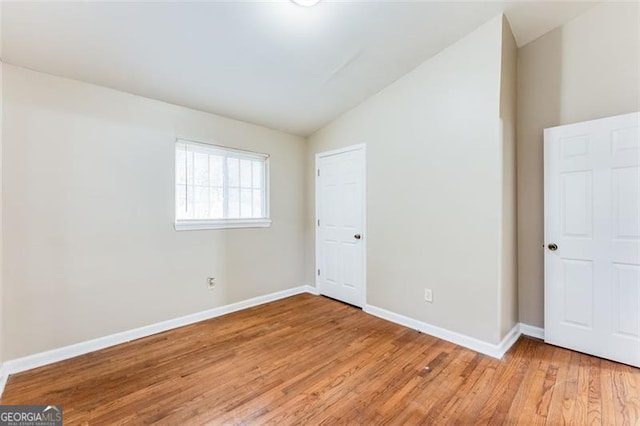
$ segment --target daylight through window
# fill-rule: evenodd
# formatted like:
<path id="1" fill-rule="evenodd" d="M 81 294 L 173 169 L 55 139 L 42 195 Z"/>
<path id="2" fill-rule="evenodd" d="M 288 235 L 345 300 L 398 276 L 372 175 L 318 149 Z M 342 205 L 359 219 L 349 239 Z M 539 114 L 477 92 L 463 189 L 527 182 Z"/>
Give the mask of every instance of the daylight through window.
<path id="1" fill-rule="evenodd" d="M 268 155 L 242 151 L 217 146 L 178 140 L 175 153 L 176 163 L 175 175 L 176 229 L 199 229 L 241 227 L 260 227 L 269 226 L 268 201 Z"/>

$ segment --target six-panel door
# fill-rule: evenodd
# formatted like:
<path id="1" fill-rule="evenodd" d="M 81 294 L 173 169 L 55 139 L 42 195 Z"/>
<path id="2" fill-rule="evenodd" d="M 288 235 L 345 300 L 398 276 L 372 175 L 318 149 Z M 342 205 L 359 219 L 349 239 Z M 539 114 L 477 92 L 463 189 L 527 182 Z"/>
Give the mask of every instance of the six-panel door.
<path id="1" fill-rule="evenodd" d="M 550 343 L 640 367 L 640 137 L 639 133 L 640 113 L 636 113 L 548 129 L 545 134 L 545 341 Z"/>
<path id="2" fill-rule="evenodd" d="M 364 278 L 365 237 L 364 232 L 364 147 L 334 153 L 320 154 L 317 160 L 316 190 L 317 194 L 317 245 L 317 286 L 320 293 L 354 305 L 362 307 L 365 299 Z"/>

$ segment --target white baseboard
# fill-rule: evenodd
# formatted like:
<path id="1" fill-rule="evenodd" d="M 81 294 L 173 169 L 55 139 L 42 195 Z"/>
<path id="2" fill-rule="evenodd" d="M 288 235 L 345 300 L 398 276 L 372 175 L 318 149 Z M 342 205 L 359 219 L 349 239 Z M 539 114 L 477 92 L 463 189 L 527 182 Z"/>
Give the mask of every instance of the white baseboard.
<path id="1" fill-rule="evenodd" d="M 134 329 L 51 350 L 0 363 L 0 397 L 10 375 L 82 355 L 102 349 L 209 319 L 281 299 L 302 293 L 319 294 L 316 287 L 307 285 L 297 287 L 196 313 Z M 524 324 L 516 324 L 499 344 L 493 344 L 455 332 L 419 321 L 387 310 L 370 305 L 366 305 L 362 311 L 381 318 L 416 330 L 490 356 L 499 359 L 506 353 L 522 334 L 539 338 L 544 338 L 544 329 Z"/>
<path id="2" fill-rule="evenodd" d="M 200 312 L 161 322 L 79 343 L 7 361 L 2 366 L 0 380 L 0 396 L 9 375 L 32 369 L 78 356 L 102 349 L 159 333 L 198 322 L 288 297 L 302 293 L 313 292 L 309 286 L 305 285 L 285 290 Z"/>
<path id="3" fill-rule="evenodd" d="M 544 339 L 544 329 L 542 328 L 529 325 L 522 323 L 520 323 L 520 330 L 521 334 L 532 337 L 542 339 Z"/>
<path id="4" fill-rule="evenodd" d="M 380 308 L 367 304 L 363 310 L 368 313 L 378 317 L 419 331 L 470 349 L 492 357 L 500 359 L 518 339 L 520 332 L 518 324 L 512 328 L 502 341 L 498 344 L 493 344 L 459 333 L 442 328 L 420 321 Z"/>
<path id="5" fill-rule="evenodd" d="M 520 325 L 518 322 L 507 334 L 502 340 L 498 346 L 497 354 L 500 354 L 496 358 L 501 359 L 511 348 L 518 340 L 521 336 Z"/>
<path id="6" fill-rule="evenodd" d="M 420 321 L 380 308 L 367 304 L 363 310 L 370 314 L 381 318 L 419 331 L 495 358 L 501 359 L 504 355 L 517 341 L 521 335 L 544 339 L 544 329 L 537 327 L 521 323 L 517 323 L 498 344 L 493 344 L 459 333 L 442 328 Z"/>
<path id="7" fill-rule="evenodd" d="M 309 285 L 305 285 L 304 287 L 305 287 L 307 292 L 314 295 L 320 295 L 319 291 L 318 291 L 317 287 Z"/>

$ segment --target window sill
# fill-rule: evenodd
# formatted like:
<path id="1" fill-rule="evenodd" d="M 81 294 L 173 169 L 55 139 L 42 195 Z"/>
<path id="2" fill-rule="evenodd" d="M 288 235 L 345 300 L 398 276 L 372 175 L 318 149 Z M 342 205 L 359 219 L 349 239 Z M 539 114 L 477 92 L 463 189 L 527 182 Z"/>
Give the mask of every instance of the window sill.
<path id="1" fill-rule="evenodd" d="M 221 229 L 248 228 L 261 228 L 270 227 L 272 222 L 270 219 L 262 218 L 264 219 L 233 219 L 211 220 L 184 220 L 176 221 L 175 226 L 176 231 L 200 230 Z"/>

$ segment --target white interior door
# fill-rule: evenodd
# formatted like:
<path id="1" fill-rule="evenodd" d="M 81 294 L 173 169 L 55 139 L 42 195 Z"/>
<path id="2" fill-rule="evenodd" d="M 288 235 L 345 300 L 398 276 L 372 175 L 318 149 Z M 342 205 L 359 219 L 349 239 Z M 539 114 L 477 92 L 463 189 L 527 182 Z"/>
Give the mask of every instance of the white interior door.
<path id="1" fill-rule="evenodd" d="M 316 285 L 321 294 L 358 306 L 363 308 L 365 301 L 365 249 L 366 245 L 365 222 L 365 149 L 362 145 L 319 154 L 316 159 L 316 263 L 317 270 Z"/>
<path id="2" fill-rule="evenodd" d="M 545 342 L 640 367 L 640 137 L 639 133 L 640 113 L 620 116 L 552 128 L 545 130 Z"/>

